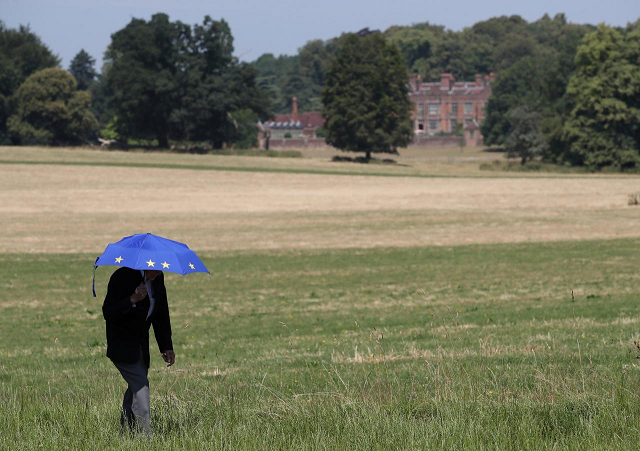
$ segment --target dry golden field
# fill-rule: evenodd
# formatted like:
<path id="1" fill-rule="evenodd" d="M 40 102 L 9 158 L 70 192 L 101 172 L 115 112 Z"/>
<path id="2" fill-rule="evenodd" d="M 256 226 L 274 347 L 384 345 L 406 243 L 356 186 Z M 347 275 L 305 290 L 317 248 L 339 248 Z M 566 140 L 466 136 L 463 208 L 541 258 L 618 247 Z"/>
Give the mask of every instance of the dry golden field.
<path id="1" fill-rule="evenodd" d="M 500 155 L 473 150 L 460 156 L 459 149 L 411 149 L 404 152 L 397 166 L 331 163 L 328 155 L 306 153 L 305 158 L 269 158 L 187 155 L 66 149 L 0 148 L 0 197 L 0 253 L 45 252 L 100 252 L 106 243 L 132 233 L 151 232 L 189 242 L 194 248 L 205 250 L 288 249 L 439 245 L 596 239 L 640 236 L 640 207 L 627 206 L 628 194 L 640 191 L 640 178 L 632 176 L 515 174 L 478 171 L 478 160 L 500 159 Z M 146 163 L 165 167 L 135 167 Z"/>

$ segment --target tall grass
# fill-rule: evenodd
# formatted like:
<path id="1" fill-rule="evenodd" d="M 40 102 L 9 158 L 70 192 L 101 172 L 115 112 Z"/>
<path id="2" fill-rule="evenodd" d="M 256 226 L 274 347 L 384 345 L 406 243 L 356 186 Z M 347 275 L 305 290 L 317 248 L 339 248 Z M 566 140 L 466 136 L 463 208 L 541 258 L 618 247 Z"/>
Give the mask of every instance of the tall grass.
<path id="1" fill-rule="evenodd" d="M 638 263 L 637 239 L 567 243 L 294 252 L 249 252 L 203 256 L 215 276 L 167 277 L 178 364 L 166 370 L 152 345 L 151 381 L 153 438 L 121 436 L 118 419 L 124 383 L 104 354 L 104 327 L 99 300 L 90 299 L 90 255 L 1 255 L 0 327 L 0 449 L 550 449 L 635 449 L 639 441 L 640 391 L 637 340 Z M 103 296 L 110 270 L 98 269 L 97 291 Z"/>

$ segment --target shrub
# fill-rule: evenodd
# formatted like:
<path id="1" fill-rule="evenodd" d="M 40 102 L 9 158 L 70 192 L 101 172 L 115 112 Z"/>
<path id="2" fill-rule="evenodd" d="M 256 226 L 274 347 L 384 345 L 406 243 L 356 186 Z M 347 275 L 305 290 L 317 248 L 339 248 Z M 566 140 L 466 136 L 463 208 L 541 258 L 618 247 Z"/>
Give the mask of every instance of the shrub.
<path id="1" fill-rule="evenodd" d="M 319 138 L 326 138 L 328 133 L 326 129 L 323 127 L 318 127 L 315 132 L 316 137 Z"/>

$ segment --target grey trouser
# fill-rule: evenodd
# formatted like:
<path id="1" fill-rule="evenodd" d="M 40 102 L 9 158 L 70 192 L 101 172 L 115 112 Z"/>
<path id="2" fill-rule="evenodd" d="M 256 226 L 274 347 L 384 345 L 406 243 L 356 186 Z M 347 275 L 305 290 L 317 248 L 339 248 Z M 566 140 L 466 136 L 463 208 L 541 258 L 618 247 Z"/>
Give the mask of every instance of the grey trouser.
<path id="1" fill-rule="evenodd" d="M 126 430 L 125 422 L 131 431 L 142 430 L 147 436 L 151 434 L 150 419 L 150 401 L 149 390 L 148 369 L 144 363 L 141 355 L 140 360 L 134 364 L 113 362 L 127 383 L 128 387 L 124 394 L 121 417 L 121 424 L 123 432 Z"/>

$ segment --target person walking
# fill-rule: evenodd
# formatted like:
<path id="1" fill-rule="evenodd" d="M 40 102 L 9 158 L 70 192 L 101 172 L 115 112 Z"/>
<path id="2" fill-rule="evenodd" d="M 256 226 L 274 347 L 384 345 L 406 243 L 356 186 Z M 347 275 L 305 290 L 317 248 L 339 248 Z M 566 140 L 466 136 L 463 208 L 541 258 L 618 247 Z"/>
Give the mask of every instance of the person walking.
<path id="1" fill-rule="evenodd" d="M 154 334 L 164 361 L 169 368 L 176 362 L 171 336 L 171 325 L 163 272 L 159 270 L 141 270 L 122 267 L 112 274 L 102 309 L 106 324 L 107 354 L 128 385 L 123 398 L 121 416 L 122 431 L 143 431 L 147 436 L 151 436 L 150 400 L 148 373 L 150 363 L 149 342 L 149 328 L 153 326 Z"/>

